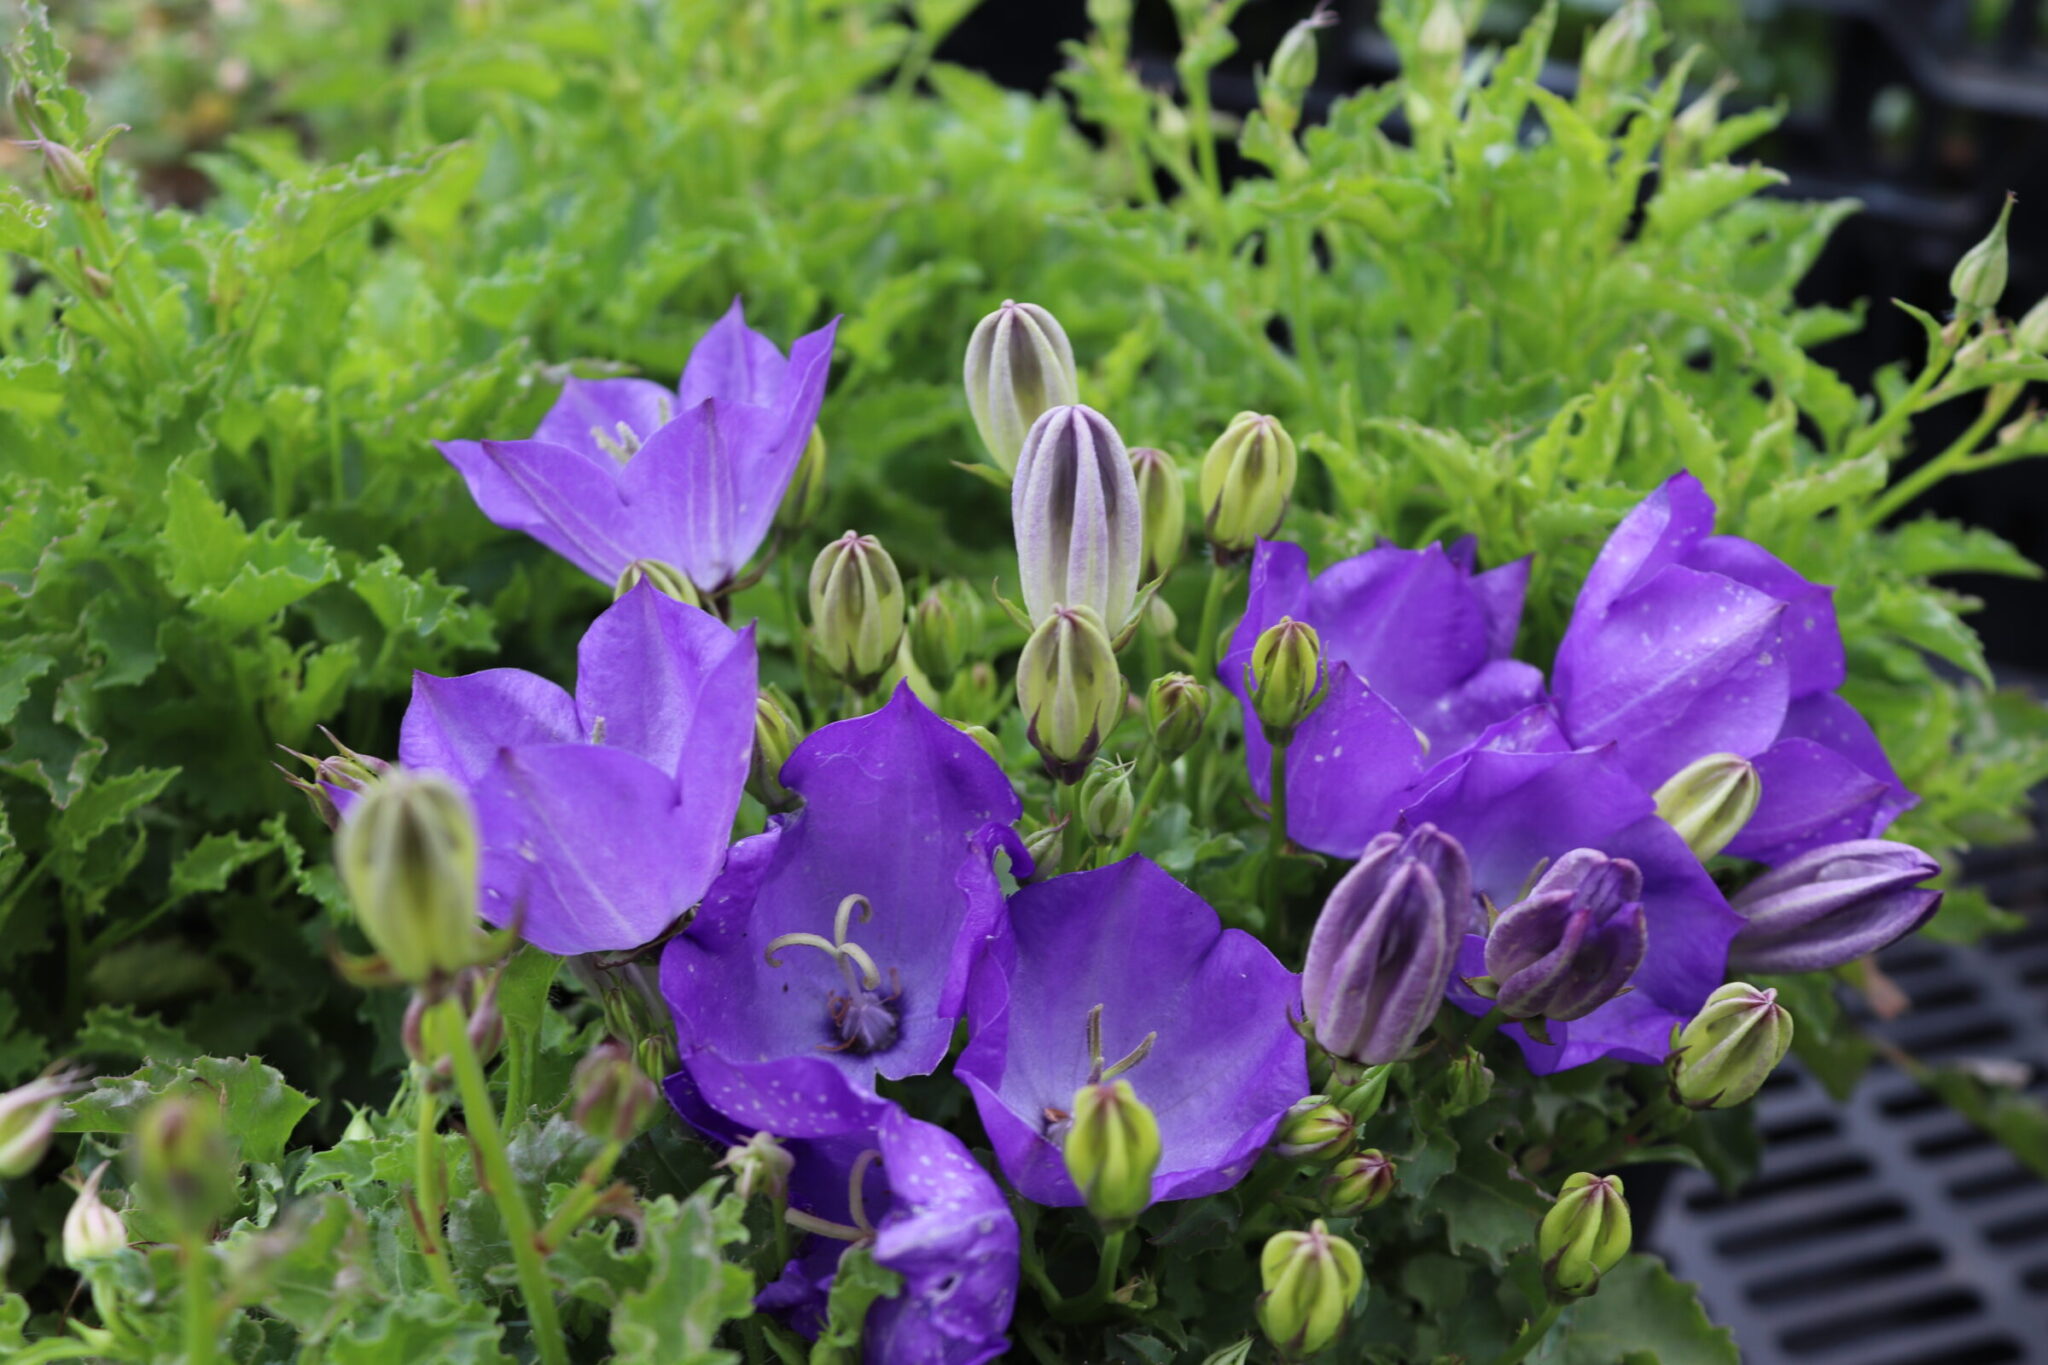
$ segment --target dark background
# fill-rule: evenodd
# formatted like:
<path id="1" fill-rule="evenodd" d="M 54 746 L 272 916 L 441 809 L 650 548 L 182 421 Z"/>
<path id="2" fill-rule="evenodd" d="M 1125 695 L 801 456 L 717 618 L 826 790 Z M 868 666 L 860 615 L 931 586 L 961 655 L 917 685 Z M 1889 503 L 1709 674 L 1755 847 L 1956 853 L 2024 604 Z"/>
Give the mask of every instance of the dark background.
<path id="1" fill-rule="evenodd" d="M 1882 365 L 1920 358 L 1921 328 L 1886 301 L 1897 297 L 1936 312 L 1949 302 L 1948 275 L 1959 256 L 1988 231 L 2008 190 L 2020 196 L 2012 223 L 2010 278 L 2002 313 L 2016 318 L 2048 291 L 2048 0 L 1667 0 L 1662 10 L 1678 41 L 1708 48 L 1695 70 L 1702 83 L 1730 70 L 1742 83 L 1723 103 L 1724 113 L 1783 100 L 1791 111 L 1779 130 L 1746 153 L 1790 174 L 1782 193 L 1805 198 L 1854 198 L 1865 207 L 1840 228 L 1800 292 L 1804 303 L 1867 307 L 1862 331 L 1822 347 L 1817 355 L 1862 391 Z M 1086 0 L 987 0 L 950 38 L 940 54 L 1017 88 L 1044 92 L 1063 63 L 1060 46 L 1087 33 Z M 2026 462 L 1947 482 L 1906 514 L 1932 512 L 1992 529 L 2040 563 L 2048 563 L 2048 466 Z M 1374 24 L 1378 0 L 1340 0 L 1341 22 L 1324 32 L 1312 119 L 1335 97 L 1387 80 L 1397 72 L 1392 51 Z M 1971 575 L 1954 583 L 1987 604 L 1973 620 L 1994 661 L 2048 674 L 2048 631 L 2040 630 L 2038 585 Z M 1241 48 L 1216 74 L 1217 108 L 1240 113 L 1255 107 L 1253 73 L 1290 25 L 1311 11 L 1311 0 L 1251 0 L 1235 25 Z M 1177 39 L 1167 0 L 1138 0 L 1132 53 L 1150 82 L 1170 84 Z M 1544 83 L 1568 92 L 1576 80 L 1572 61 L 1612 0 L 1568 0 Z M 1938 450 L 1975 416 L 1970 403 L 1949 404 L 1916 427 L 1916 451 Z M 1514 1 L 1491 4 L 1474 46 L 1511 37 L 1535 6 Z"/>

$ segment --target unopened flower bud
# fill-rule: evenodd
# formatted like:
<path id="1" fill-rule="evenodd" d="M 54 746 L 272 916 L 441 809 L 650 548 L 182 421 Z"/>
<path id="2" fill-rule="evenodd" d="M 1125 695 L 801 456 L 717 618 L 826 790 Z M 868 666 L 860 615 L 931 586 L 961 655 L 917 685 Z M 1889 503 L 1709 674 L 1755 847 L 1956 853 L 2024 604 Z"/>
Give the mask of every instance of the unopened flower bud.
<path id="1" fill-rule="evenodd" d="M 1079 780 L 1122 714 L 1127 688 L 1100 618 L 1088 608 L 1061 607 L 1046 617 L 1033 632 L 1020 657 L 1016 682 L 1018 698 L 1028 722 L 1028 737 L 1057 781 L 1070 784 Z"/>
<path id="2" fill-rule="evenodd" d="M 984 726 L 956 721 L 949 721 L 957 730 L 971 739 L 994 761 L 1000 765 L 1004 757 L 1003 750 L 1000 742 L 994 734 Z"/>
<path id="3" fill-rule="evenodd" d="M 365 1142 L 373 1140 L 376 1136 L 376 1130 L 368 1108 L 357 1108 L 352 1111 L 350 1120 L 340 1137 L 337 1145 L 344 1145 L 355 1142 Z"/>
<path id="4" fill-rule="evenodd" d="M 936 689 L 945 690 L 966 659 L 967 634 L 955 596 L 935 588 L 926 592 L 912 612 L 908 628 L 911 659 Z"/>
<path id="5" fill-rule="evenodd" d="M 1691 1109 L 1731 1108 L 1751 1098 L 1787 1053 L 1795 1030 L 1791 1013 L 1778 1003 L 1775 988 L 1761 989 L 1744 982 L 1732 982 L 1713 992 L 1699 1013 L 1681 1029 L 1674 1029 L 1673 1050 L 1667 1061 L 1674 1097 Z"/>
<path id="6" fill-rule="evenodd" d="M 1064 858 L 1067 821 L 1062 819 L 1023 836 L 1025 847 L 1033 862 L 1034 870 L 1030 880 L 1034 882 L 1046 880 L 1060 873 Z"/>
<path id="7" fill-rule="evenodd" d="M 1171 673 L 1154 680 L 1146 695 L 1146 718 L 1148 729 L 1161 761 L 1170 764 L 1193 749 L 1200 741 L 1208 719 L 1211 699 L 1208 689 L 1187 673 Z"/>
<path id="8" fill-rule="evenodd" d="M 661 1096 L 653 1081 L 640 1070 L 627 1046 L 615 1039 L 606 1039 L 579 1061 L 571 1076 L 571 1114 L 576 1124 L 589 1135 L 607 1141 L 628 1142 L 646 1128 L 660 1108 Z"/>
<path id="9" fill-rule="evenodd" d="M 1326 1097 L 1318 1095 L 1305 1098 L 1291 1107 L 1276 1133 L 1274 1152 L 1288 1160 L 1329 1161 L 1342 1156 L 1356 1139 L 1356 1123 L 1350 1114 Z"/>
<path id="10" fill-rule="evenodd" d="M 1247 672 L 1247 683 L 1253 708 L 1270 743 L 1283 744 L 1320 703 L 1324 692 L 1321 643 L 1317 632 L 1308 624 L 1285 617 L 1261 633 L 1255 644 Z"/>
<path id="11" fill-rule="evenodd" d="M 1958 311 L 1965 314 L 1984 314 L 1996 308 L 2007 286 L 2009 257 L 2007 237 L 2009 220 L 2016 197 L 2008 193 L 1992 231 L 1960 259 L 1952 272 L 1950 286 Z"/>
<path id="12" fill-rule="evenodd" d="M 2018 345 L 2038 355 L 2048 356 L 2048 296 L 2044 296 L 2031 307 L 2014 326 L 2011 339 Z"/>
<path id="13" fill-rule="evenodd" d="M 1712 84 L 1708 90 L 1692 101 L 1673 118 L 1669 134 L 1674 144 L 1690 152 L 1699 149 L 1719 126 L 1722 97 L 1734 86 L 1732 78 L 1724 76 Z"/>
<path id="14" fill-rule="evenodd" d="M 1171 641 L 1177 636 L 1178 618 L 1169 602 L 1155 593 L 1147 598 L 1142 613 L 1144 627 L 1156 640 Z"/>
<path id="15" fill-rule="evenodd" d="M 60 143 L 46 138 L 37 142 L 43 161 L 46 178 L 57 196 L 77 201 L 92 201 L 96 196 L 96 191 L 84 161 L 75 151 Z"/>
<path id="16" fill-rule="evenodd" d="M 1138 587 L 1143 545 L 1142 518 L 1131 461 L 1115 428 L 1096 410 L 1075 403 L 1048 409 L 1031 427 L 1017 460 L 1012 488 L 1013 524 L 1026 609 L 1035 624 L 1060 605 L 1092 608 L 1112 634 L 1121 632 L 1131 617 Z"/>
<path id="17" fill-rule="evenodd" d="M 1128 763 L 1094 765 L 1081 783 L 1080 800 L 1084 824 L 1089 836 L 1099 843 L 1112 843 L 1121 839 L 1128 830 L 1134 813 L 1135 803 L 1131 780 L 1132 765 Z"/>
<path id="18" fill-rule="evenodd" d="M 342 821 L 341 802 L 350 803 L 391 772 L 393 766 L 385 760 L 353 751 L 323 728 L 322 733 L 337 750 L 336 754 L 321 758 L 279 746 L 310 768 L 310 777 L 302 777 L 276 764 L 288 783 L 305 794 L 314 811 L 331 830 L 338 829 Z"/>
<path id="19" fill-rule="evenodd" d="M 772 694 L 764 690 L 758 694 L 751 755 L 746 790 L 771 813 L 786 812 L 801 804 L 801 800 L 780 781 L 780 772 L 803 737 L 796 722 Z"/>
<path id="20" fill-rule="evenodd" d="M 502 1012 L 497 1001 L 497 976 L 470 969 L 456 977 L 454 995 L 460 1000 L 465 1034 L 480 1063 L 488 1064 L 503 1046 L 505 1033 Z M 416 992 L 409 1002 L 401 1023 L 401 1041 L 410 1059 L 430 1072 L 430 1081 L 437 1084 L 453 1079 L 453 1063 L 441 1044 L 452 1044 L 453 1039 L 429 1040 L 424 1034 L 427 1011 L 437 1000 L 423 992 Z"/>
<path id="21" fill-rule="evenodd" d="M 1747 921 L 1730 946 L 1730 963 L 1736 970 L 1789 973 L 1831 969 L 1875 952 L 1924 924 L 1938 908 L 1942 892 L 1920 885 L 1941 870 L 1938 861 L 1911 845 L 1872 839 L 1832 844 L 1805 852 L 1764 874 L 1733 897 L 1730 906 Z"/>
<path id="22" fill-rule="evenodd" d="M 761 1196 L 779 1204 L 787 1200 L 789 1176 L 795 1165 L 795 1157 L 772 1133 L 759 1131 L 741 1145 L 727 1147 L 723 1158 L 715 1165 L 732 1173 L 735 1193 L 743 1200 Z"/>
<path id="23" fill-rule="evenodd" d="M 702 608 L 703 600 L 695 586 L 680 568 L 660 560 L 643 558 L 629 562 L 615 583 L 614 600 L 622 598 L 643 581 L 651 582 L 657 590 L 674 600 L 689 606 Z"/>
<path id="24" fill-rule="evenodd" d="M 1203 457 L 1198 488 L 1206 536 L 1219 551 L 1234 555 L 1251 549 L 1256 541 L 1277 531 L 1289 506 L 1296 478 L 1298 458 L 1294 441 L 1275 417 L 1248 412 L 1239 413 Z"/>
<path id="25" fill-rule="evenodd" d="M 1683 838 L 1696 857 L 1703 862 L 1716 855 L 1741 832 L 1757 808 L 1761 793 L 1761 780 L 1753 763 L 1733 753 L 1716 753 L 1697 759 L 1666 780 L 1655 793 L 1656 813 Z"/>
<path id="26" fill-rule="evenodd" d="M 467 798 L 443 777 L 396 770 L 358 799 L 336 837 L 336 856 L 341 879 L 353 901 L 361 927 L 398 980 L 417 986 L 439 981 L 485 959 L 492 947 L 478 920 L 478 838 Z"/>
<path id="27" fill-rule="evenodd" d="M 1468 1047 L 1450 1063 L 1445 1072 L 1442 1107 L 1447 1116 L 1454 1116 L 1468 1112 L 1491 1097 L 1495 1078 L 1480 1052 Z"/>
<path id="28" fill-rule="evenodd" d="M 1372 1119 L 1382 1107 L 1394 1067 L 1390 1063 L 1366 1068 L 1358 1080 L 1347 1087 L 1333 1083 L 1334 1097 L 1342 1108 L 1361 1126 Z"/>
<path id="29" fill-rule="evenodd" d="M 1631 1219 L 1621 1178 L 1580 1172 L 1569 1177 L 1539 1226 L 1537 1247 L 1547 1289 L 1555 1299 L 1566 1300 L 1589 1296 L 1597 1290 L 1600 1278 L 1628 1253 L 1632 1239 Z"/>
<path id="30" fill-rule="evenodd" d="M 1284 130 L 1292 131 L 1298 121 L 1303 103 L 1316 78 L 1318 65 L 1316 31 L 1336 22 L 1336 16 L 1320 4 L 1309 16 L 1291 26 L 1277 46 L 1259 84 L 1261 107 L 1267 117 Z"/>
<path id="31" fill-rule="evenodd" d="M 1396 1164 L 1379 1149 L 1367 1149 L 1337 1162 L 1323 1186 L 1324 1205 L 1332 1215 L 1353 1218 L 1380 1205 L 1392 1194 L 1396 1181 Z"/>
<path id="32" fill-rule="evenodd" d="M 965 353 L 964 378 L 968 401 L 978 431 L 994 462 L 1007 474 L 1015 470 L 1029 430 L 1042 414 L 1054 407 L 1079 403 L 1077 369 L 1069 340 L 1053 314 L 1035 304 L 1007 301 L 977 325 Z"/>
<path id="33" fill-rule="evenodd" d="M 774 525 L 787 535 L 799 534 L 815 520 L 824 503 L 827 448 L 821 429 L 814 424 L 796 469 L 778 507 Z"/>
<path id="34" fill-rule="evenodd" d="M 1609 858 L 1595 849 L 1576 849 L 1552 863 L 1526 896 L 1503 911 L 1488 934 L 1485 950 L 1486 979 L 1472 983 L 1510 1018 L 1568 1020 L 1580 1018 L 1619 995 L 1641 962 L 1648 945 L 1641 870 L 1630 860 Z"/>
<path id="35" fill-rule="evenodd" d="M 1628 0 L 1587 39 L 1580 63 L 1579 104 L 1588 116 L 1596 120 L 1612 109 L 1614 94 L 1641 85 L 1657 28 L 1656 9 L 1646 0 Z"/>
<path id="36" fill-rule="evenodd" d="M 0 1179 L 18 1178 L 31 1172 L 40 1162 L 64 1114 L 63 1101 L 84 1088 L 77 1070 L 52 1071 L 0 1096 Z"/>
<path id="37" fill-rule="evenodd" d="M 1075 1095 L 1070 1109 L 1072 1120 L 1063 1145 L 1065 1167 L 1093 1216 L 1107 1228 L 1127 1227 L 1152 1203 L 1152 1179 L 1162 1152 L 1156 1117 L 1138 1098 L 1126 1079 L 1085 1084 Z"/>
<path id="38" fill-rule="evenodd" d="M 1314 1355 L 1337 1339 L 1364 1284 L 1363 1261 L 1350 1241 L 1330 1233 L 1322 1220 L 1315 1220 L 1307 1231 L 1287 1231 L 1272 1235 L 1262 1250 L 1260 1265 L 1263 1290 L 1255 1308 L 1259 1324 L 1271 1342 L 1291 1356 Z"/>
<path id="39" fill-rule="evenodd" d="M 122 1217 L 99 1196 L 99 1187 L 109 1165 L 102 1162 L 93 1172 L 79 1192 L 63 1223 L 61 1243 L 62 1255 L 67 1266 L 77 1270 L 90 1262 L 114 1256 L 126 1247 L 129 1239 Z"/>
<path id="40" fill-rule="evenodd" d="M 809 599 L 816 652 L 828 669 L 859 693 L 870 692 L 894 664 L 905 629 L 905 591 L 895 563 L 877 539 L 850 531 L 824 548 L 814 562 L 809 581 Z"/>
<path id="41" fill-rule="evenodd" d="M 1142 560 L 1139 578 L 1147 584 L 1166 576 L 1181 560 L 1185 547 L 1186 496 L 1183 475 L 1174 459 L 1163 450 L 1143 446 L 1129 451 L 1142 522 Z"/>
<path id="42" fill-rule="evenodd" d="M 1335 1057 L 1376 1065 L 1400 1060 L 1435 1016 L 1473 912 L 1471 871 L 1462 846 L 1432 825 L 1424 824 L 1405 836 L 1389 832 L 1376 837 L 1328 897 L 1311 936 L 1302 979 L 1303 1008 L 1319 1045 Z"/>
<path id="43" fill-rule="evenodd" d="M 183 1093 L 164 1096 L 144 1111 L 133 1138 L 134 1182 L 141 1205 L 164 1217 L 186 1235 L 201 1235 L 235 1203 L 240 1166 L 222 1130 L 218 1099 L 207 1093 Z"/>

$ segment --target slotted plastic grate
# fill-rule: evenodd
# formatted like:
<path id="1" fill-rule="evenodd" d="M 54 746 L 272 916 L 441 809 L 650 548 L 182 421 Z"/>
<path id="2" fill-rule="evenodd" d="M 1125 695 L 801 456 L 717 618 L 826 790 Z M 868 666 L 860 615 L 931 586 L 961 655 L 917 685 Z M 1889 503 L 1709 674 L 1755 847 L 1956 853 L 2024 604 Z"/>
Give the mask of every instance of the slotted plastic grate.
<path id="1" fill-rule="evenodd" d="M 2008 1151 L 1894 1068 L 1879 1064 L 1847 1105 L 1838 1106 L 1796 1066 L 1783 1069 L 1756 1099 L 1766 1144 L 1761 1171 L 1749 1188 L 1729 1199 L 1699 1172 L 1683 1171 L 1665 1189 L 1652 1240 L 1678 1273 L 1697 1282 L 1711 1315 L 1731 1328 L 1750 1365 L 2048 1365 L 2048 1186 Z M 1912 941 L 1881 956 L 1882 967 L 1913 1000 L 1912 1010 L 1879 1031 L 1928 1061 L 1993 1058 L 2027 1064 L 2033 1096 L 2048 1096 L 2048 917 L 2036 911 L 2028 929 L 1974 950 Z M 1999 865 L 1979 865 L 1977 878 L 2000 904 L 2038 908 L 2048 887 L 2048 866 L 2034 853 Z"/>

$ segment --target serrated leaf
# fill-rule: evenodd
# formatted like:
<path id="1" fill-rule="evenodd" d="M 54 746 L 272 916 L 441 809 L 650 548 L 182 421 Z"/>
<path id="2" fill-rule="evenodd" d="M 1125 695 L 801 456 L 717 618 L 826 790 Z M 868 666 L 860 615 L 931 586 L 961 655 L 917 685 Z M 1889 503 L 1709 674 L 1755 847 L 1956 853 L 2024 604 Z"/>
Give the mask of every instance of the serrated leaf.
<path id="1" fill-rule="evenodd" d="M 176 768 L 154 769 L 145 768 L 102 780 L 89 786 L 69 803 L 55 825 L 55 842 L 57 846 L 77 851 L 160 795 L 180 770 Z"/>
<path id="2" fill-rule="evenodd" d="M 131 1004 L 100 1004 L 88 1009 L 70 1048 L 81 1056 L 117 1057 L 141 1061 L 178 1062 L 197 1056 L 200 1050 L 179 1030 L 167 1024 L 157 1014 L 139 1015 Z"/>
<path id="3" fill-rule="evenodd" d="M 457 1301 L 421 1295 L 391 1301 L 355 1318 L 327 1345 L 325 1357 L 337 1365 L 391 1365 L 395 1362 L 433 1362 L 438 1365 L 511 1365 L 512 1359 L 503 1349 L 503 1328 L 490 1306 L 479 1300 Z"/>
<path id="4" fill-rule="evenodd" d="M 740 1202 L 731 1198 L 715 1201 L 706 1189 L 683 1201 L 666 1195 L 645 1206 L 645 1236 L 650 1266 L 645 1289 L 623 1296 L 612 1317 L 610 1340 L 616 1365 L 729 1365 L 739 1357 L 712 1345 L 725 1322 L 752 1314 L 753 1281 L 745 1270 L 724 1260 L 722 1248 L 745 1238 Z"/>
<path id="5" fill-rule="evenodd" d="M 1771 186 L 1782 184 L 1788 179 L 1783 173 L 1759 165 L 1737 166 L 1723 163 L 1690 169 L 1664 181 L 1647 208 L 1646 239 L 1668 242 L 1679 238 L 1709 218 Z"/>
<path id="6" fill-rule="evenodd" d="M 1644 1254 L 1631 1254 L 1601 1278 L 1598 1292 L 1577 1304 L 1567 1322 L 1552 1330 L 1563 1339 L 1562 1350 L 1545 1357 L 1561 1365 L 1707 1365 L 1740 1365 L 1741 1356 L 1729 1331 L 1709 1321 L 1692 1285 L 1674 1279 L 1660 1260 Z"/>
<path id="7" fill-rule="evenodd" d="M 148 1104 L 173 1090 L 212 1095 L 220 1105 L 224 1128 L 238 1143 L 243 1161 L 274 1163 L 282 1159 L 291 1131 L 313 1106 L 313 1100 L 285 1083 L 282 1073 L 254 1058 L 228 1059 L 207 1056 L 187 1063 L 153 1062 L 128 1076 L 97 1079 L 91 1089 L 69 1101 L 69 1115 L 60 1125 L 60 1131 L 111 1134 L 128 1134 Z"/>

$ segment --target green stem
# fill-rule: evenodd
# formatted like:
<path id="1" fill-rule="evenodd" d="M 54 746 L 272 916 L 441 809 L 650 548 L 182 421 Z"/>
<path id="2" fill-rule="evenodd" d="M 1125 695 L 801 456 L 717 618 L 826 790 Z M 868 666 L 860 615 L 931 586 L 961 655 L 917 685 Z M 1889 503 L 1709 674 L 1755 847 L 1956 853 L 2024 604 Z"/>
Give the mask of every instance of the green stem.
<path id="1" fill-rule="evenodd" d="M 1629 1153 L 1629 1148 L 1660 1122 L 1667 1111 L 1663 1103 L 1654 1098 L 1633 1115 L 1602 1152 L 1598 1161 L 1590 1163 L 1591 1168 L 1598 1170 L 1613 1166 Z"/>
<path id="2" fill-rule="evenodd" d="M 550 1253 L 573 1235 L 602 1197 L 613 1169 L 624 1147 L 623 1141 L 611 1140 L 584 1169 L 576 1186 L 541 1231 L 538 1239 L 544 1255 Z"/>
<path id="3" fill-rule="evenodd" d="M 1095 1282 L 1085 1295 L 1048 1305 L 1055 1319 L 1064 1322 L 1085 1322 L 1099 1318 L 1110 1303 L 1116 1286 L 1123 1247 L 1127 1234 L 1126 1230 L 1120 1229 L 1105 1234 Z"/>
<path id="4" fill-rule="evenodd" d="M 1228 566 L 1212 563 L 1211 574 L 1205 593 L 1196 643 L 1196 660 L 1195 677 L 1205 688 L 1216 681 L 1217 639 L 1220 632 L 1222 606 L 1234 579 L 1234 571 Z"/>
<path id="5" fill-rule="evenodd" d="M 102 200 L 97 199 L 80 207 L 78 215 L 83 233 L 99 261 L 99 267 L 112 278 L 116 301 L 132 323 L 134 332 L 141 342 L 142 357 L 149 372 L 156 378 L 168 377 L 173 369 L 131 273 L 120 268 L 119 251 Z"/>
<path id="6" fill-rule="evenodd" d="M 1548 1333 L 1556 1321 L 1561 1311 L 1561 1305 L 1553 1302 L 1547 1304 L 1541 1313 L 1526 1325 L 1509 1349 L 1495 1361 L 1494 1365 L 1518 1365 Z"/>
<path id="7" fill-rule="evenodd" d="M 1286 763 L 1292 740 L 1290 736 L 1270 743 L 1269 764 L 1269 832 L 1266 862 L 1263 872 L 1264 898 L 1271 923 L 1278 923 L 1281 886 L 1281 864 L 1287 848 L 1287 817 Z"/>
<path id="8" fill-rule="evenodd" d="M 1135 806 L 1129 827 L 1113 853 L 1111 861 L 1119 861 L 1132 855 L 1136 850 L 1144 824 L 1162 792 L 1169 775 L 1169 765 L 1162 760 L 1156 764 Z"/>
<path id="9" fill-rule="evenodd" d="M 1930 355 L 1921 373 L 1907 391 L 1871 425 L 1849 441 L 1841 457 L 1844 462 L 1855 459 L 1875 448 L 1919 411 L 1919 402 L 1940 378 L 1957 350 L 1956 346 L 1944 344 L 1942 348 Z"/>
<path id="10" fill-rule="evenodd" d="M 1496 1006 L 1488 1011 L 1478 1022 L 1466 1039 L 1466 1047 L 1477 1052 L 1506 1018 L 1501 1009 Z"/>
<path id="11" fill-rule="evenodd" d="M 181 1248 L 182 1264 L 184 1365 L 212 1365 L 216 1357 L 213 1302 L 207 1273 L 206 1254 L 209 1245 L 202 1236 L 190 1236 L 184 1240 Z"/>
<path id="12" fill-rule="evenodd" d="M 1925 462 L 1886 491 L 1866 512 L 1863 519 L 1865 529 L 1877 527 L 1906 507 L 1922 493 L 1968 465 L 1977 445 L 2001 420 L 2017 398 L 2023 386 L 2018 384 L 1996 385 L 1987 394 L 1982 412 L 1967 430 L 1939 454 Z"/>
<path id="13" fill-rule="evenodd" d="M 1313 225 L 1301 224 L 1283 229 L 1282 239 L 1289 300 L 1288 311 L 1292 343 L 1303 377 L 1309 409 L 1315 414 L 1318 427 L 1327 431 L 1330 425 L 1323 415 L 1329 395 L 1325 365 L 1310 316 L 1310 264 L 1313 254 Z"/>
<path id="14" fill-rule="evenodd" d="M 440 1023 L 438 1033 L 451 1054 L 466 1123 L 508 1235 L 522 1297 L 528 1310 L 534 1346 L 544 1365 L 568 1365 L 568 1354 L 557 1309 L 535 1234 L 533 1219 L 511 1167 L 481 1063 L 467 1035 L 458 1000 L 448 998 L 432 1008 Z"/>
<path id="15" fill-rule="evenodd" d="M 461 1298 L 445 1249 L 442 1245 L 444 1204 L 438 1172 L 436 1135 L 439 1117 L 439 1101 L 427 1083 L 426 1072 L 422 1067 L 418 1088 L 415 1165 L 415 1188 L 418 1205 L 420 1250 L 427 1261 L 430 1276 L 438 1290 L 453 1301 Z"/>

